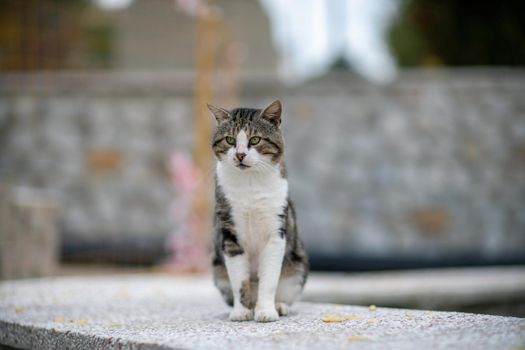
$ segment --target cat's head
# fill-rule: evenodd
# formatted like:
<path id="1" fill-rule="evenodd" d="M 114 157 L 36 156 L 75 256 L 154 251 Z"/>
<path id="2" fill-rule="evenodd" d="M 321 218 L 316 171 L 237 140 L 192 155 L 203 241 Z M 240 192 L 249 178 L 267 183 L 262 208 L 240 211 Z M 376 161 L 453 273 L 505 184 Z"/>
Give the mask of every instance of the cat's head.
<path id="1" fill-rule="evenodd" d="M 207 106 L 214 116 L 218 124 L 212 139 L 212 147 L 217 160 L 227 166 L 243 170 L 261 171 L 272 168 L 281 162 L 284 151 L 284 141 L 280 127 L 282 107 L 280 101 L 275 101 L 263 109 L 237 108 L 230 111 L 210 105 Z"/>

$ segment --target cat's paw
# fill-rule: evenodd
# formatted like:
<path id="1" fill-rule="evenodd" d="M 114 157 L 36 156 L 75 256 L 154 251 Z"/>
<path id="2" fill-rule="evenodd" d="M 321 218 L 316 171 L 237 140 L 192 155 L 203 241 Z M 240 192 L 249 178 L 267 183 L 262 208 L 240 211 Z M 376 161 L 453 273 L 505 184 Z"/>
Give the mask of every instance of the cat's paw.
<path id="1" fill-rule="evenodd" d="M 229 317 L 230 321 L 239 321 L 237 322 L 244 321 L 248 321 L 253 320 L 254 316 L 254 311 L 246 308 L 239 308 L 235 309 L 235 307 L 230 313 Z"/>
<path id="2" fill-rule="evenodd" d="M 276 309 L 274 308 L 266 308 L 264 309 L 256 309 L 255 312 L 255 318 L 254 316 L 255 321 L 260 322 L 271 322 L 276 321 L 279 319 L 279 315 Z"/>
<path id="3" fill-rule="evenodd" d="M 285 316 L 287 315 L 289 310 L 288 309 L 288 305 L 285 303 L 276 303 L 276 309 L 280 317 L 281 316 Z"/>

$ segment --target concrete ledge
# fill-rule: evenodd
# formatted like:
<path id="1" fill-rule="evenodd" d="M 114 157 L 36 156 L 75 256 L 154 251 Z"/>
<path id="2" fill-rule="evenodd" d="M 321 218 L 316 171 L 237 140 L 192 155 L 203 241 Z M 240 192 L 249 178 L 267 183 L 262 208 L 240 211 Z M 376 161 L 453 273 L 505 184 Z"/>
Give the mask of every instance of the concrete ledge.
<path id="1" fill-rule="evenodd" d="M 515 349 L 525 346 L 525 319 L 447 312 L 435 312 L 382 308 L 372 311 L 367 308 L 329 304 L 299 303 L 293 307 L 291 315 L 274 323 L 264 324 L 252 322 L 234 323 L 227 320 L 228 309 L 222 302 L 208 279 L 176 278 L 161 276 L 122 276 L 116 277 L 65 278 L 17 281 L 0 283 L 0 344 L 26 349 L 63 348 L 86 349 L 212 349 L 248 348 L 264 349 L 343 348 L 380 349 L 391 348 L 414 349 L 428 348 L 437 349 Z"/>
<path id="2" fill-rule="evenodd" d="M 357 273 L 332 273 L 312 274 L 304 294 L 303 300 L 319 302 L 366 305 L 370 304 L 387 305 L 393 307 L 427 308 L 445 310 L 456 310 L 475 305 L 514 302 L 525 303 L 525 266 L 508 266 L 504 267 L 458 268 Z"/>

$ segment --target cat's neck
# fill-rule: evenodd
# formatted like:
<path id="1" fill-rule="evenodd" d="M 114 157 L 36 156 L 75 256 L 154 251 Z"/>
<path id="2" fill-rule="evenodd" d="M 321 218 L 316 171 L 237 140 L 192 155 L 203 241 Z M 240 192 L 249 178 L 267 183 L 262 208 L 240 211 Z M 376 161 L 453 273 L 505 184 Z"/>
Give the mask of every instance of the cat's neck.
<path id="1" fill-rule="evenodd" d="M 268 184 L 268 185 L 274 181 L 286 181 L 286 179 L 283 175 L 283 173 L 279 164 L 263 167 L 265 168 L 249 169 L 240 169 L 234 166 L 220 162 L 217 162 L 216 171 L 220 182 L 232 182 L 238 184 Z"/>
<path id="2" fill-rule="evenodd" d="M 288 183 L 287 179 L 282 177 L 279 166 L 276 166 L 259 171 L 255 171 L 236 169 L 226 164 L 217 163 L 217 175 L 216 179 L 224 194 L 232 206 L 234 215 L 252 210 L 258 210 L 265 208 L 282 209 L 286 203 L 288 188 Z M 276 211 L 275 215 L 279 214 Z"/>

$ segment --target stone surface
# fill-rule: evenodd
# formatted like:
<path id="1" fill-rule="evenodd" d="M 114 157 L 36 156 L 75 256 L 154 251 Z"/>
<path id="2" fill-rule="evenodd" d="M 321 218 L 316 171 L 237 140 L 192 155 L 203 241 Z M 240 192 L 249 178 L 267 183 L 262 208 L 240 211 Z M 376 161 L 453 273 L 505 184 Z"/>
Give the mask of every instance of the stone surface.
<path id="1" fill-rule="evenodd" d="M 454 310 L 463 309 L 478 305 L 493 305 L 509 303 L 525 303 L 525 266 L 510 266 L 508 267 L 457 268 L 425 270 L 376 272 L 346 274 L 336 273 L 313 273 L 310 277 L 303 296 L 303 300 L 311 301 L 363 305 L 373 304 L 397 307 L 405 307 L 446 310 Z"/>
<path id="2" fill-rule="evenodd" d="M 284 106 L 283 125 L 287 142 L 287 156 L 291 192 L 296 204 L 301 232 L 310 251 L 372 257 L 417 255 L 430 258 L 467 255 L 482 258 L 521 256 L 525 253 L 525 211 L 525 164 L 522 160 L 525 147 L 525 70 L 482 70 L 403 71 L 396 82 L 387 86 L 375 86 L 343 74 L 330 76 L 290 88 L 260 77 L 245 82 L 242 87 L 241 104 L 259 107 L 276 98 L 282 99 Z M 68 237 L 95 240 L 138 236 L 147 237 L 166 235 L 174 229 L 169 207 L 174 195 L 166 170 L 166 160 L 172 151 L 190 152 L 192 136 L 193 81 L 191 75 L 160 73 L 156 74 L 44 75 L 0 77 L 0 181 L 52 189 L 64 207 L 61 226 Z"/>
<path id="3" fill-rule="evenodd" d="M 525 319 L 447 312 L 436 312 L 382 308 L 373 309 L 332 304 L 298 303 L 292 309 L 291 315 L 281 318 L 278 322 L 265 324 L 252 322 L 236 323 L 227 320 L 228 308 L 224 305 L 208 279 L 176 278 L 153 276 L 133 276 L 123 277 L 111 276 L 94 278 L 65 278 L 3 282 L 0 286 L 0 343 L 20 348 L 129 349 L 221 349 L 241 348 L 260 349 L 312 349 L 316 348 L 345 349 L 349 348 L 372 349 L 398 348 L 403 349 L 474 349 L 518 349 L 525 346 Z M 342 322 L 323 322 L 333 320 Z"/>
<path id="4" fill-rule="evenodd" d="M 366 306 L 372 304 L 391 307 L 425 309 L 445 311 L 479 309 L 494 310 L 507 304 L 509 308 L 518 305 L 524 305 L 524 310 L 513 308 L 511 313 L 505 306 L 498 314 L 525 317 L 525 266 L 502 266 L 496 267 L 459 268 L 408 270 L 376 272 L 344 273 L 311 272 L 308 277 L 308 282 L 302 295 L 302 300 L 312 302 L 346 304 Z M 145 274 L 148 270 L 134 267 L 100 266 L 90 265 L 62 265 L 58 276 L 92 276 Z M 207 283 L 212 277 L 204 274 L 191 276 L 193 283 Z"/>

